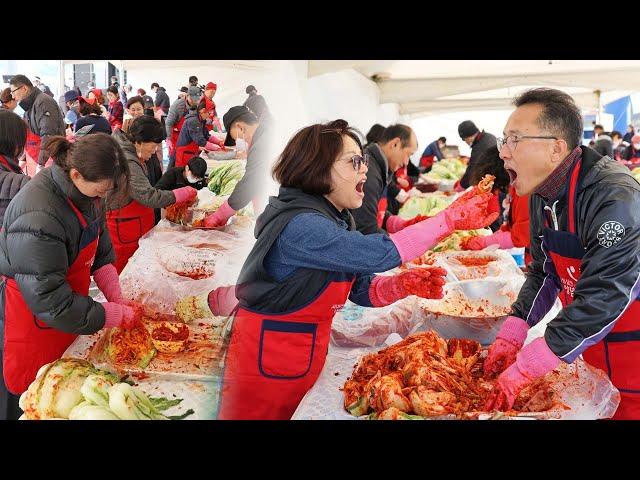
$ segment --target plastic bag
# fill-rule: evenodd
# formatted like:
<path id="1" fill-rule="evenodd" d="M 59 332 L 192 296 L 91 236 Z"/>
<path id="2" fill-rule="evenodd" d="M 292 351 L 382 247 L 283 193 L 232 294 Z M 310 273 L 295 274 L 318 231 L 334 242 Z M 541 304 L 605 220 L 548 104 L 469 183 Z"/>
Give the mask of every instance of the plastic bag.
<path id="1" fill-rule="evenodd" d="M 255 240 L 250 235 L 240 238 L 218 230 L 194 230 L 186 231 L 163 220 L 153 229 L 140 239 L 138 249 L 122 272 L 120 278 L 123 294 L 126 298 L 140 302 L 161 313 L 173 314 L 175 305 L 178 300 L 187 296 L 208 292 L 220 286 L 235 284 L 245 260 Z"/>
<path id="2" fill-rule="evenodd" d="M 378 308 L 370 308 L 359 306 L 349 301 L 345 305 L 334 317 L 332 325 L 331 343 L 336 346 L 347 347 L 380 346 L 390 334 L 396 333 L 404 337 L 412 333 L 419 327 L 423 320 L 418 307 L 418 297 L 410 296 L 386 307 Z"/>

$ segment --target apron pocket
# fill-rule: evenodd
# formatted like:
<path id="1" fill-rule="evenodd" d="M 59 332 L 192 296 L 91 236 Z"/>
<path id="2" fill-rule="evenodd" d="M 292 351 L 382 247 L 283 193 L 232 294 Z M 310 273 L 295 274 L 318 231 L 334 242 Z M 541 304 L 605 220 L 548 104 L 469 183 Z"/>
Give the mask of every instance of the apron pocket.
<path id="1" fill-rule="evenodd" d="M 119 243 L 123 244 L 134 243 L 138 241 L 142 235 L 142 225 L 140 217 L 134 217 L 130 218 L 116 218 L 116 229 Z"/>
<path id="2" fill-rule="evenodd" d="M 258 359 L 259 369 L 262 375 L 269 378 L 286 379 L 294 379 L 303 377 L 310 371 L 315 347 L 317 324 L 267 320 L 263 320 L 261 330 Z"/>
<path id="3" fill-rule="evenodd" d="M 634 331 L 632 332 L 618 332 L 610 333 L 605 340 L 605 345 L 607 356 L 607 362 L 611 372 L 611 381 L 621 392 L 634 393 L 640 393 L 640 331 Z"/>

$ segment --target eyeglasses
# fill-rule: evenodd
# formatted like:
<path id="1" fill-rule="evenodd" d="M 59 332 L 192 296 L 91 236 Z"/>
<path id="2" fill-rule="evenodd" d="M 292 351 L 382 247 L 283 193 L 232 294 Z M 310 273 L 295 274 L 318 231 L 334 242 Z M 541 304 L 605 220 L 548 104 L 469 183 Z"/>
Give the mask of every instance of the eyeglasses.
<path id="1" fill-rule="evenodd" d="M 351 160 L 353 167 L 356 172 L 360 171 L 362 165 L 363 165 L 367 168 L 370 160 L 370 156 L 369 155 L 365 153 L 363 156 L 357 155 L 352 156 L 350 160 Z"/>
<path id="2" fill-rule="evenodd" d="M 11 89 L 11 94 L 15 93 L 18 90 L 24 87 L 26 85 L 22 85 L 18 87 L 12 90 Z"/>
<path id="3" fill-rule="evenodd" d="M 501 151 L 505 144 L 508 146 L 511 151 L 515 150 L 517 143 L 523 140 L 528 139 L 551 139 L 558 140 L 558 137 L 552 136 L 519 136 L 512 135 L 505 138 L 500 137 L 496 139 L 498 151 Z"/>

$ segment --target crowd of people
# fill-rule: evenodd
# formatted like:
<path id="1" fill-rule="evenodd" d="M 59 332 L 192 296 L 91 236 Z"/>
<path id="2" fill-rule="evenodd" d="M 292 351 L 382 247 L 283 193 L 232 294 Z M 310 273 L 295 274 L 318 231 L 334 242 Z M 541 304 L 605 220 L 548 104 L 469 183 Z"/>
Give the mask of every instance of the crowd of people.
<path id="1" fill-rule="evenodd" d="M 256 220 L 256 242 L 243 265 L 237 284 L 202 293 L 194 304 L 216 315 L 235 315 L 227 352 L 218 419 L 288 419 L 319 376 L 327 355 L 333 315 L 347 300 L 374 309 L 418 293 L 425 298 L 442 298 L 445 272 L 440 268 L 409 269 L 395 275 L 376 275 L 419 257 L 457 230 L 491 229 L 493 234 L 468 238 L 462 248 L 477 251 L 490 246 L 526 248 L 527 279 L 489 351 L 484 374 L 498 376 L 486 406 L 487 410 L 510 410 L 519 392 L 562 362 L 571 363 L 579 356 L 606 373 L 623 397 L 615 418 L 640 418 L 639 322 L 638 285 L 640 278 L 640 186 L 627 169 L 640 147 L 640 138 L 631 127 L 625 136 L 595 128 L 593 148 L 582 145 L 583 122 L 580 110 L 568 94 L 548 87 L 529 90 L 514 99 L 514 108 L 499 139 L 467 119 L 458 125 L 459 138 L 472 148 L 465 173 L 454 188 L 462 194 L 439 214 L 405 219 L 398 214 L 420 176 L 445 157 L 446 137 L 429 142 L 416 166 L 409 159 L 420 150 L 416 133 L 408 124 L 374 125 L 364 139 L 343 119 L 309 125 L 297 131 L 278 155 L 272 155 L 273 121 L 265 101 L 253 86 L 246 87 L 247 102 L 230 108 L 219 121 L 214 99 L 218 86 L 211 81 L 202 86 L 194 75 L 172 103 L 161 85 L 152 83 L 153 106 L 143 91 L 132 98 L 130 85 L 120 89 L 116 82 L 107 89 L 107 105 L 100 89 L 92 88 L 85 97 L 74 89 L 64 95 L 65 114 L 55 101 L 22 75 L 13 76 L 6 111 L 0 111 L 0 181 L 12 187 L 0 189 L 0 272 L 5 283 L 1 309 L 4 332 L 2 409 L 9 417 L 17 411 L 17 396 L 25 390 L 40 366 L 59 357 L 76 336 L 131 322 L 137 305 L 123 299 L 118 276 L 138 247 L 138 240 L 156 224 L 161 208 L 191 201 L 205 184 L 207 164 L 198 154 L 246 144 L 247 170 L 227 200 L 203 221 L 208 228 L 224 225 L 235 212 L 251 202 L 270 171 L 281 186 Z M 558 297 L 563 307 L 541 337 L 524 346 L 527 332 L 549 312 Z M 487 173 L 495 177 L 492 192 L 470 193 Z M 108 301 L 97 303 L 87 294 L 91 276 Z M 170 167 L 163 173 L 159 147 L 165 140 L 170 151 Z M 13 100 L 26 111 L 22 120 L 10 110 Z M 615 154 L 621 145 L 632 152 L 631 161 Z"/>
<path id="2" fill-rule="evenodd" d="M 4 342 L 0 342 L 3 364 L 0 382 L 0 418 L 18 418 L 18 399 L 42 365 L 58 358 L 77 336 L 131 322 L 136 305 L 123 299 L 118 277 L 137 248 L 139 239 L 161 219 L 161 208 L 192 201 L 206 184 L 207 164 L 200 152 L 222 150 L 245 141 L 246 172 L 222 207 L 204 220 L 207 226 L 224 225 L 234 213 L 254 201 L 267 170 L 272 120 L 263 98 L 256 102 L 256 87 L 247 88 L 249 107 L 240 105 L 231 108 L 220 123 L 213 98 L 218 88 L 212 81 L 200 87 L 195 76 L 171 106 L 166 90 L 153 82 L 154 100 L 141 88 L 133 97 L 131 85 L 120 87 L 115 76 L 105 92 L 91 84 L 84 96 L 78 88 L 68 89 L 59 102 L 24 75 L 13 75 L 9 87 L 1 93 L 0 126 L 0 270 L 3 280 L 0 313 Z M 164 172 L 161 144 L 169 139 L 173 163 Z M 96 303 L 88 293 L 91 277 L 108 301 Z M 24 113 L 22 118 L 13 112 L 19 104 Z"/>

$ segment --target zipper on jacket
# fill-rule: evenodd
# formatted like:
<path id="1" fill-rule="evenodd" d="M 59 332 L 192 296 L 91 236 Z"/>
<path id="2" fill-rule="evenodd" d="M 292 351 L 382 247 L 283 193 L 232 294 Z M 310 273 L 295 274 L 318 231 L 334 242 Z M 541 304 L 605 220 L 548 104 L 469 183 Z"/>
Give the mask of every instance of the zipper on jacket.
<path id="1" fill-rule="evenodd" d="M 548 210 L 550 212 L 554 228 L 554 230 L 558 231 L 559 229 L 558 221 L 557 216 L 555 209 L 558 202 L 558 200 L 557 200 L 553 203 L 552 207 L 546 206 L 545 205 L 544 210 Z"/>

